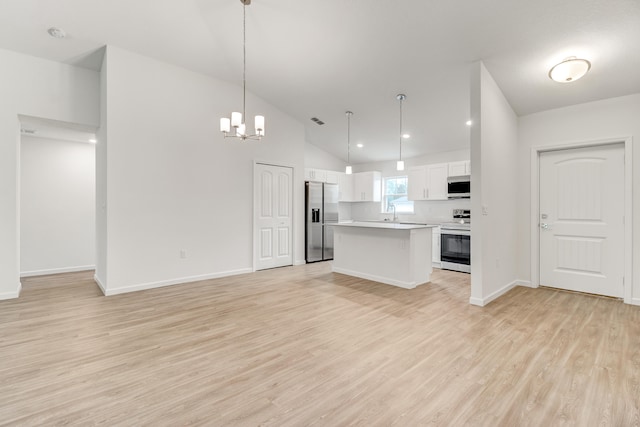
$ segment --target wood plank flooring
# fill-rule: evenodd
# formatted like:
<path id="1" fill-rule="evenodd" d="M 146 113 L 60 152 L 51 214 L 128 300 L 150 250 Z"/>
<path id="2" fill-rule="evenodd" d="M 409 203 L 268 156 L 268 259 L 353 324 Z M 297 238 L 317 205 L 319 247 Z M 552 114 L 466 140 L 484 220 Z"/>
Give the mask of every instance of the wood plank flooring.
<path id="1" fill-rule="evenodd" d="M 544 426 L 557 425 L 640 426 L 640 309 L 614 300 L 545 289 L 517 288 L 484 308 L 469 305 L 470 275 L 435 270 L 430 284 L 407 290 L 332 273 L 329 263 L 318 263 L 103 298 L 88 272 L 25 279 L 20 299 L 0 302 L 0 425 L 71 425 L 356 426 Z"/>

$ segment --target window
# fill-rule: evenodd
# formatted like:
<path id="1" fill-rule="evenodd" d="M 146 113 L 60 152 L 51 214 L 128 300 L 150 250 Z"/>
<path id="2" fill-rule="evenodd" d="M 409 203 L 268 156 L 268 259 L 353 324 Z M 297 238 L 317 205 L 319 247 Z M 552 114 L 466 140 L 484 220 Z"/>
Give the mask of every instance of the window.
<path id="1" fill-rule="evenodd" d="M 390 177 L 384 178 L 384 195 L 382 205 L 382 213 L 393 213 L 393 205 L 395 205 L 396 213 L 414 213 L 414 202 L 408 200 L 407 188 L 408 176 L 399 176 L 397 177 Z"/>

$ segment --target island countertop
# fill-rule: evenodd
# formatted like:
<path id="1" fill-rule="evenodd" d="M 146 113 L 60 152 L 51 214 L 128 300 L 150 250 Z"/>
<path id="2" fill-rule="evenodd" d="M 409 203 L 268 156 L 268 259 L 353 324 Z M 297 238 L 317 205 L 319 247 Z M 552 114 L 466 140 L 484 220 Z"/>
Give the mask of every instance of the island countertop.
<path id="1" fill-rule="evenodd" d="M 408 230 L 428 228 L 434 228 L 439 226 L 437 225 L 411 223 L 386 222 L 382 221 L 379 222 L 375 221 L 353 221 L 351 222 L 342 222 L 332 225 L 336 226 L 347 227 L 361 227 L 366 228 L 387 229 Z"/>

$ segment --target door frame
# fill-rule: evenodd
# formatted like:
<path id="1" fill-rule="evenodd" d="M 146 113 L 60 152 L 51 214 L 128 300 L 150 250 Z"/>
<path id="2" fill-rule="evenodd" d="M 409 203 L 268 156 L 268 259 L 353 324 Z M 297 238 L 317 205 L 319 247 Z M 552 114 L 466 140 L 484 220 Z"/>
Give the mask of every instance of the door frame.
<path id="1" fill-rule="evenodd" d="M 296 218 L 297 220 L 296 210 L 297 196 L 295 191 L 296 175 L 296 168 L 293 164 L 279 163 L 269 161 L 254 159 L 253 164 L 252 177 L 253 197 L 252 216 L 253 214 L 252 225 L 253 244 L 252 255 L 252 268 L 253 272 L 259 271 L 257 269 L 258 250 L 259 240 L 257 232 L 258 228 L 257 223 L 257 208 L 258 204 L 257 199 L 257 189 L 255 185 L 256 173 L 257 164 L 279 167 L 288 168 L 292 170 L 291 195 L 292 211 L 291 218 L 292 222 L 291 231 L 291 239 L 292 265 L 296 265 L 296 251 L 297 247 L 296 242 Z"/>
<path id="2" fill-rule="evenodd" d="M 624 147 L 624 213 L 625 217 L 624 230 L 624 287 L 623 291 L 624 303 L 629 304 L 634 304 L 633 293 L 633 245 L 632 184 L 633 171 L 632 152 L 632 137 L 625 137 L 588 141 L 566 143 L 541 146 L 535 146 L 531 148 L 531 174 L 530 211 L 530 243 L 531 287 L 536 288 L 540 286 L 540 259 L 539 252 L 540 248 L 539 233 L 539 196 L 540 154 L 546 152 L 580 148 L 592 148 L 622 143 Z M 640 301 L 636 302 L 640 306 Z"/>

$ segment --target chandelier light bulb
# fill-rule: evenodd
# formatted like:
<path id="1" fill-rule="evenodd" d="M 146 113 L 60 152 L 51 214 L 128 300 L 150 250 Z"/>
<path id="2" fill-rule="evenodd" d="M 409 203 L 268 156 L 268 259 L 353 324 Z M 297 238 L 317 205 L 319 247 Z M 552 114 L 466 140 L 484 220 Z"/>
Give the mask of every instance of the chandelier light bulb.
<path id="1" fill-rule="evenodd" d="M 255 128 L 257 133 L 260 132 L 264 132 L 265 119 L 264 116 L 258 115 L 256 116 L 255 117 Z"/>
<path id="2" fill-rule="evenodd" d="M 237 128 L 242 124 L 242 114 L 239 112 L 233 112 L 231 116 L 231 123 L 232 127 Z"/>
<path id="3" fill-rule="evenodd" d="M 229 118 L 225 117 L 224 117 L 220 119 L 220 131 L 223 132 L 230 132 L 231 126 L 231 122 Z"/>

